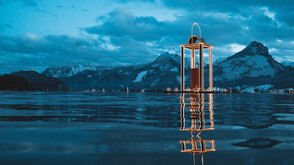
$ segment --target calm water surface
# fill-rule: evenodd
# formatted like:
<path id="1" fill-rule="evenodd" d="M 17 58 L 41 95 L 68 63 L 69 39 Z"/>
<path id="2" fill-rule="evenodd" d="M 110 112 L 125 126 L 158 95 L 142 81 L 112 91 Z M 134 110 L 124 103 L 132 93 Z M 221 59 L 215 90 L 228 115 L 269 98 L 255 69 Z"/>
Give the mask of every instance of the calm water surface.
<path id="1" fill-rule="evenodd" d="M 188 95 L 153 93 L 89 93 L 67 92 L 63 93 L 47 92 L 5 92 L 1 91 L 0 96 L 0 164 L 131 164 L 189 164 L 273 164 L 294 165 L 294 95 L 249 94 L 240 94 Z"/>

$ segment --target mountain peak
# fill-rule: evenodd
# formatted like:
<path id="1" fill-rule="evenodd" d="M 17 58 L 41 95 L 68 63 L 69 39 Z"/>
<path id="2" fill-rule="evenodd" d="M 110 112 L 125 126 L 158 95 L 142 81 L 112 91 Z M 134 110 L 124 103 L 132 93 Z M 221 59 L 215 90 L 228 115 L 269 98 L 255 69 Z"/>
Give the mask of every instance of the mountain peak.
<path id="1" fill-rule="evenodd" d="M 179 61 L 180 61 L 180 56 L 176 54 L 172 54 L 168 52 L 165 53 L 160 55 L 154 62 L 155 63 L 162 62 L 166 62 L 170 60 Z"/>
<path id="2" fill-rule="evenodd" d="M 261 55 L 272 59 L 272 57 L 268 52 L 268 48 L 261 43 L 260 43 L 256 41 L 252 41 L 248 46 L 241 51 L 232 56 L 227 58 L 227 60 L 230 60 L 236 58 L 248 56 Z"/>
<path id="3" fill-rule="evenodd" d="M 268 55 L 268 48 L 261 43 L 260 43 L 256 41 L 252 41 L 246 48 L 242 50 L 245 53 L 249 55 L 257 55 L 255 54 L 264 55 Z"/>

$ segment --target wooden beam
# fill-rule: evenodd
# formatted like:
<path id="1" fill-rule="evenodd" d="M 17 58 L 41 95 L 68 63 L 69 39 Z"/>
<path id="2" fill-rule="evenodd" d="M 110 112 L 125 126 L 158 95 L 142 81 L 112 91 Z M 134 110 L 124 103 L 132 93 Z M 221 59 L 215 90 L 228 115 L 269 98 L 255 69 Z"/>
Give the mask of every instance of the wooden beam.
<path id="1" fill-rule="evenodd" d="M 209 90 L 212 91 L 213 89 L 213 66 L 212 51 L 212 47 L 210 47 L 209 50 Z"/>
<path id="2" fill-rule="evenodd" d="M 210 45 L 205 43 L 192 43 L 194 44 L 189 44 L 179 45 L 182 46 L 187 49 L 193 50 L 197 50 L 200 49 L 200 45 L 203 45 L 203 49 L 208 49 L 213 46 Z"/>
<path id="3" fill-rule="evenodd" d="M 200 72 L 199 70 L 200 74 L 199 74 L 200 76 L 200 91 L 203 91 L 204 89 L 204 65 L 203 50 L 203 44 L 200 44 L 199 53 L 199 66 Z"/>
<path id="4" fill-rule="evenodd" d="M 185 72 L 184 57 L 184 46 L 181 46 L 181 91 L 184 91 L 185 86 L 185 82 L 184 77 Z"/>
<path id="5" fill-rule="evenodd" d="M 194 69 L 195 67 L 195 55 L 194 50 L 191 50 L 191 69 Z"/>

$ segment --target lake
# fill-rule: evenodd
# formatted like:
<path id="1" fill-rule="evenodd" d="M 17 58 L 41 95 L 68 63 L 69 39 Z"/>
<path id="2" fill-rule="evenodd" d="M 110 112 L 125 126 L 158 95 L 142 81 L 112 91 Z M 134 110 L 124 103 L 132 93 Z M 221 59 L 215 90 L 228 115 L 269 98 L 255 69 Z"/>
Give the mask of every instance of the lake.
<path id="1" fill-rule="evenodd" d="M 130 165 L 141 164 L 155 165 L 160 164 L 232 164 L 236 165 L 249 164 L 294 164 L 294 95 L 281 94 L 205 94 L 201 95 L 152 93 L 100 93 L 66 92 L 12 92 L 0 91 L 0 164 L 119 164 L 126 164 Z"/>

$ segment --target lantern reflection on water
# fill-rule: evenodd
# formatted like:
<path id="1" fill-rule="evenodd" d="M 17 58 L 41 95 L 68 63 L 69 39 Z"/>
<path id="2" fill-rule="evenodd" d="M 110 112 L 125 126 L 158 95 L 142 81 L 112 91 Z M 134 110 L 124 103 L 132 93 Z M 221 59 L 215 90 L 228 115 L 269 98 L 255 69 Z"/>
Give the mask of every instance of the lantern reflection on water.
<path id="1" fill-rule="evenodd" d="M 190 103 L 188 103 L 190 112 L 190 124 L 190 128 L 189 126 L 188 128 L 186 123 L 188 123 L 185 118 L 186 103 L 185 102 L 184 94 L 182 94 L 181 97 L 181 126 L 180 131 L 186 131 L 191 132 L 191 139 L 187 140 L 181 140 L 180 143 L 182 147 L 181 152 L 187 152 L 193 154 L 194 162 L 195 164 L 195 155 L 198 154 L 202 154 L 202 164 L 204 163 L 203 156 L 204 153 L 216 151 L 215 148 L 215 141 L 213 140 L 209 140 L 203 139 L 199 136 L 201 132 L 210 130 L 214 130 L 214 126 L 213 115 L 214 115 L 213 108 L 213 94 L 209 94 L 208 109 L 209 114 L 210 115 L 205 115 L 205 105 L 204 94 L 191 94 L 190 99 Z M 196 137 L 195 139 L 193 133 L 198 133 Z M 207 124 L 206 122 L 206 116 L 207 116 L 208 120 Z"/>

